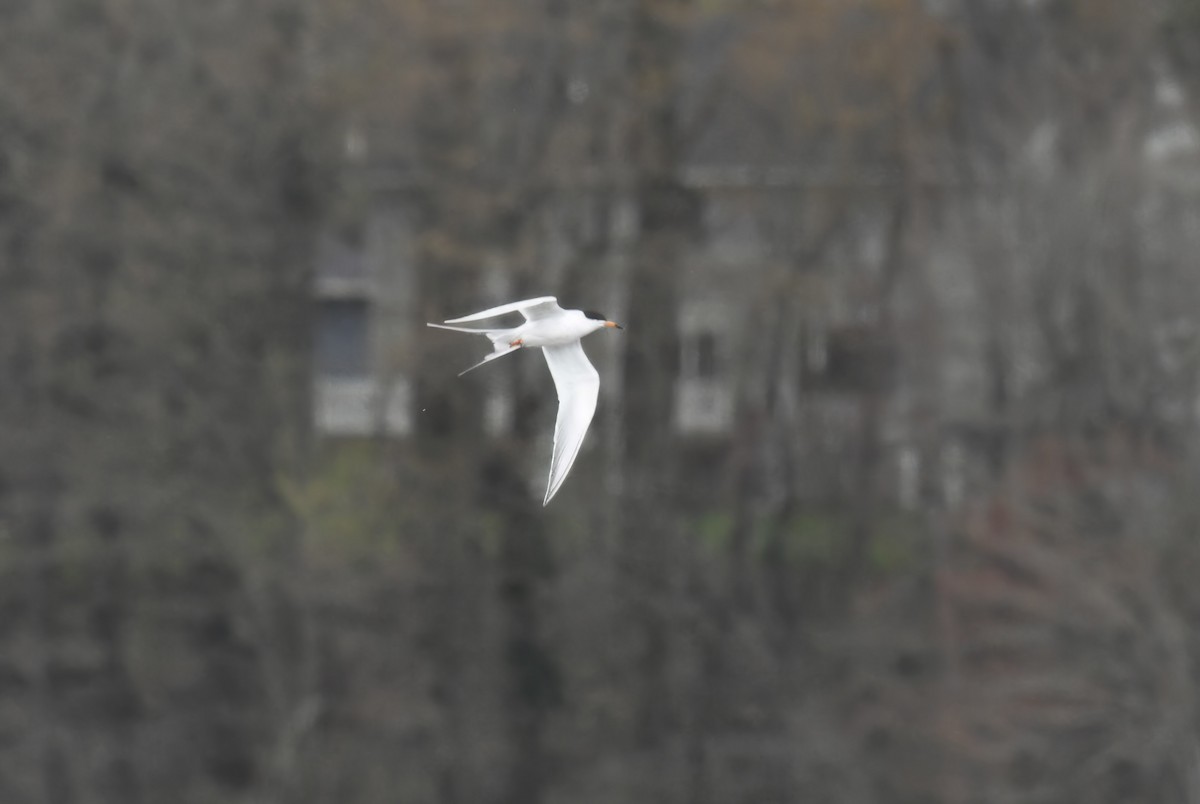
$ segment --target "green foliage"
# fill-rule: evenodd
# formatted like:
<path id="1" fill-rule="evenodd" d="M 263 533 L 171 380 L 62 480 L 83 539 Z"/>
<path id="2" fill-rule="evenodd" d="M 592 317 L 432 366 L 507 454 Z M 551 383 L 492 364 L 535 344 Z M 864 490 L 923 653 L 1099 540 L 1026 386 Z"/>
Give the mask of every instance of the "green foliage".
<path id="1" fill-rule="evenodd" d="M 830 567 L 840 564 L 848 555 L 849 533 L 849 522 L 845 512 L 803 512 L 777 527 L 767 527 L 766 523 L 760 522 L 756 542 L 760 552 L 764 553 L 777 544 L 776 553 L 786 561 L 799 567 L 823 566 Z"/>
<path id="2" fill-rule="evenodd" d="M 727 511 L 712 511 L 699 515 L 693 522 L 693 530 L 700 543 L 707 551 L 716 553 L 727 549 L 734 525 L 733 516 Z"/>
<path id="3" fill-rule="evenodd" d="M 280 492 L 301 529 L 301 543 L 309 559 L 321 563 L 349 563 L 368 562 L 394 553 L 400 548 L 403 517 L 396 503 L 398 496 L 393 472 L 376 444 L 368 440 L 345 440 L 328 443 L 303 479 L 280 478 Z"/>
<path id="4" fill-rule="evenodd" d="M 871 568 L 885 575 L 900 575 L 914 570 L 928 545 L 928 530 L 920 513 L 895 512 L 882 515 L 872 531 L 868 547 L 868 560 Z"/>
<path id="5" fill-rule="evenodd" d="M 797 569 L 829 569 L 843 566 L 854 557 L 851 552 L 853 519 L 850 513 L 842 509 L 826 510 L 813 509 L 801 512 L 781 523 L 771 517 L 760 517 L 754 522 L 751 542 L 754 556 L 762 560 L 780 560 Z M 884 511 L 870 525 L 865 559 L 870 569 L 886 575 L 911 570 L 919 558 L 924 530 L 919 515 L 897 511 Z M 730 550 L 735 524 L 732 514 L 723 510 L 713 510 L 694 517 L 691 524 L 694 537 L 707 553 L 718 556 Z"/>

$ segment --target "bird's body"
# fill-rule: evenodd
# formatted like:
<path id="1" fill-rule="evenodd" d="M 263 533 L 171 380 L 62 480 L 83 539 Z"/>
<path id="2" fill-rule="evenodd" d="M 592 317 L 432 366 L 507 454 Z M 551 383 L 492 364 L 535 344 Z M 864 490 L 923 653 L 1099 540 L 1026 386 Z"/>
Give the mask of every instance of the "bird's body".
<path id="1" fill-rule="evenodd" d="M 583 337 L 598 330 L 597 322 L 586 317 L 581 310 L 564 310 L 561 316 L 539 320 L 529 321 L 511 331 L 514 339 L 522 341 L 522 346 L 531 347 L 561 346 L 573 342 L 577 342 Z"/>
<path id="2" fill-rule="evenodd" d="M 493 342 L 493 351 L 480 362 L 460 373 L 464 374 L 479 366 L 522 348 L 541 347 L 558 391 L 559 403 L 549 481 L 543 505 L 547 504 L 560 487 L 576 458 L 595 411 L 599 387 L 599 376 L 583 351 L 580 341 L 586 335 L 604 328 L 621 328 L 600 314 L 588 311 L 568 310 L 559 307 L 554 297 L 541 297 L 503 305 L 470 315 L 428 326 L 483 335 Z M 525 324 L 510 328 L 474 328 L 449 325 L 492 318 L 519 311 L 526 319 Z"/>

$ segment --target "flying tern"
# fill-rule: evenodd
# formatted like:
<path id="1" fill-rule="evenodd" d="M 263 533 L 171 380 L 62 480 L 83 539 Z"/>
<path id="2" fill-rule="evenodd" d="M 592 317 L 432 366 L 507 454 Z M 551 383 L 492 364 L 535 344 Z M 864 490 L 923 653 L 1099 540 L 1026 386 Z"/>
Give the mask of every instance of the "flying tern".
<path id="1" fill-rule="evenodd" d="M 505 304 L 438 324 L 428 323 L 430 327 L 486 335 L 493 343 L 493 352 L 478 363 L 461 372 L 460 376 L 486 363 L 523 348 L 541 347 L 556 386 L 559 403 L 548 485 L 543 503 L 547 505 L 563 483 L 577 456 L 595 411 L 599 387 L 599 375 L 586 356 L 580 342 L 585 335 L 606 328 L 623 329 L 603 315 L 593 311 L 567 310 L 560 307 L 553 295 Z M 492 318 L 519 311 L 526 323 L 512 328 L 487 328 L 447 326 Z"/>

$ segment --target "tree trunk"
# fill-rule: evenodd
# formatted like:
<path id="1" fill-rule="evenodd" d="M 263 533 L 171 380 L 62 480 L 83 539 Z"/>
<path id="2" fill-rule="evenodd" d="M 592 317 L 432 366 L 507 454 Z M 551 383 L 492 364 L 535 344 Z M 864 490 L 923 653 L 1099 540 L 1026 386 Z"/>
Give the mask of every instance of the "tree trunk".
<path id="1" fill-rule="evenodd" d="M 640 221 L 630 274 L 630 292 L 627 328 L 631 336 L 624 355 L 624 396 L 626 472 L 623 499 L 625 551 L 633 577 L 632 615 L 642 635 L 638 668 L 636 743 L 645 749 L 659 746 L 672 724 L 668 668 L 670 627 L 663 612 L 662 595 L 667 591 L 669 556 L 678 528 L 672 497 L 677 472 L 671 431 L 672 407 L 679 346 L 675 313 L 679 308 L 678 270 L 684 245 L 695 230 L 698 214 L 698 198 L 681 184 L 680 165 L 684 145 L 676 108 L 684 32 L 681 26 L 692 4 L 689 0 L 637 0 L 633 10 L 630 53 L 631 121 L 629 148 L 634 166 L 633 195 Z"/>

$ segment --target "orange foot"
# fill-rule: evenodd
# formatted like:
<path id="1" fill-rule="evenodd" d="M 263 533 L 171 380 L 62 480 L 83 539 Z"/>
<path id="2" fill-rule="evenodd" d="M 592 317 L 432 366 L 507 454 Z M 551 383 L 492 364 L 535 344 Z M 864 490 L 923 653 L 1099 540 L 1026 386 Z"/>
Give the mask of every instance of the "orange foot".
<path id="1" fill-rule="evenodd" d="M 509 346 L 514 348 L 519 347 L 524 345 L 523 339 L 517 339 L 511 342 L 510 342 Z"/>

